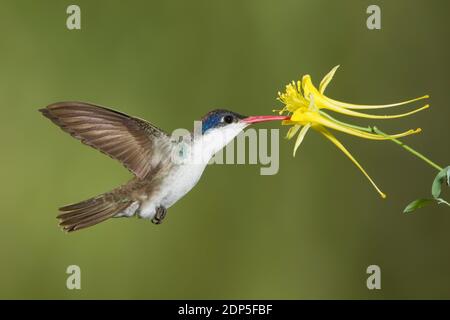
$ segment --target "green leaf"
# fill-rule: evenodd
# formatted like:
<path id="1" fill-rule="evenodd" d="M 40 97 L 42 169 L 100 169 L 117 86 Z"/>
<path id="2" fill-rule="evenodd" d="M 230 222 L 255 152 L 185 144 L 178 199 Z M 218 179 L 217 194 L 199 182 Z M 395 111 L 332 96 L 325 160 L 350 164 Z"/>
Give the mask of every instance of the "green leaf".
<path id="1" fill-rule="evenodd" d="M 417 209 L 421 208 L 435 201 L 433 200 L 435 199 L 417 199 L 412 202 L 405 208 L 403 212 L 406 213 L 410 213 Z"/>
<path id="2" fill-rule="evenodd" d="M 440 194 L 441 194 L 441 188 L 443 183 L 446 182 L 449 184 L 450 166 L 449 166 L 440 171 L 435 178 L 432 185 L 432 194 L 435 199 L 439 198 Z"/>

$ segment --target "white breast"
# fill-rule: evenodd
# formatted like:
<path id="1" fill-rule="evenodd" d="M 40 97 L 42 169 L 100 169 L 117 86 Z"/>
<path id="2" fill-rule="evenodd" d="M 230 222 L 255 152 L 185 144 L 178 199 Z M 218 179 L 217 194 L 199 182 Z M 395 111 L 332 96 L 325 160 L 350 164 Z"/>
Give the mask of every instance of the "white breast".
<path id="1" fill-rule="evenodd" d="M 212 130 L 208 133 L 199 137 L 199 140 L 195 140 L 187 146 L 189 148 L 186 151 L 189 156 L 188 160 L 184 163 L 175 166 L 164 180 L 161 185 L 158 191 L 154 192 L 148 200 L 142 204 L 139 215 L 144 218 L 153 218 L 157 207 L 161 206 L 168 208 L 176 202 L 192 189 L 196 185 L 212 156 L 232 140 L 247 124 L 238 123 L 232 124 L 227 127 L 220 130 Z"/>
<path id="2" fill-rule="evenodd" d="M 142 204 L 139 214 L 139 217 L 151 219 L 154 217 L 157 207 L 161 206 L 168 208 L 176 202 L 192 189 L 198 182 L 206 166 L 207 165 L 180 165 L 175 169 L 165 178 L 158 191 L 152 194 L 148 200 Z"/>
<path id="3" fill-rule="evenodd" d="M 171 206 L 188 192 L 196 185 L 200 178 L 206 166 L 201 164 L 191 165 L 193 164 L 187 164 L 179 167 L 167 180 L 164 184 L 168 183 L 167 184 L 167 190 L 161 201 L 161 205 L 167 208 Z"/>

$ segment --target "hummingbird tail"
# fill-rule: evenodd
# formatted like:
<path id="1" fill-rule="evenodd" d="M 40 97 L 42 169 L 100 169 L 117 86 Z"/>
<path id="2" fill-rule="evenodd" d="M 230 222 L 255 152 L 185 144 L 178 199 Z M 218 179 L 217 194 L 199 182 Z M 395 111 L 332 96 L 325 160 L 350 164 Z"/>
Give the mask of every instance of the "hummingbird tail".
<path id="1" fill-rule="evenodd" d="M 133 201 L 119 197 L 113 191 L 89 199 L 78 203 L 69 205 L 59 208 L 60 213 L 57 217 L 59 220 L 59 224 L 63 229 L 64 231 L 71 232 L 92 226 L 104 221 L 124 211 L 131 205 Z"/>

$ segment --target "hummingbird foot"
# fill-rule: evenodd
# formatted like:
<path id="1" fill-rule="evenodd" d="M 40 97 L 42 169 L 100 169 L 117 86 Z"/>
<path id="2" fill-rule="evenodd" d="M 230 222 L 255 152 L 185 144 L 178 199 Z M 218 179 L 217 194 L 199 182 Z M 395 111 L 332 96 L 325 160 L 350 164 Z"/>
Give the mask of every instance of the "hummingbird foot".
<path id="1" fill-rule="evenodd" d="M 156 213 L 152 220 L 151 219 L 152 223 L 157 224 L 161 224 L 165 217 L 167 213 L 167 209 L 165 207 L 161 206 L 156 208 Z"/>

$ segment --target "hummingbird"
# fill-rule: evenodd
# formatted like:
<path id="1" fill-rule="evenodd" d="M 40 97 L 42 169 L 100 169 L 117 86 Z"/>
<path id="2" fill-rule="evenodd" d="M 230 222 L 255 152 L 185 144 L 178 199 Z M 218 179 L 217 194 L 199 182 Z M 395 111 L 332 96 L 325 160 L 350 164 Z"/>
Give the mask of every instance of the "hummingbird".
<path id="1" fill-rule="evenodd" d="M 82 142 L 117 160 L 133 174 L 133 178 L 126 183 L 110 191 L 83 201 L 61 207 L 57 216 L 61 228 L 68 233 L 89 227 L 114 217 L 130 217 L 135 216 L 151 220 L 155 224 L 160 224 L 166 216 L 168 208 L 184 196 L 196 185 L 212 156 L 225 146 L 246 127 L 254 123 L 276 120 L 287 120 L 287 116 L 244 116 L 228 110 L 218 109 L 208 112 L 201 120 L 201 136 L 193 139 L 173 140 L 167 133 L 145 120 L 101 106 L 86 102 L 57 102 L 39 110 L 39 111 L 63 130 Z M 199 158 L 203 161 L 175 161 L 174 154 L 181 154 L 188 149 L 192 159 Z"/>

